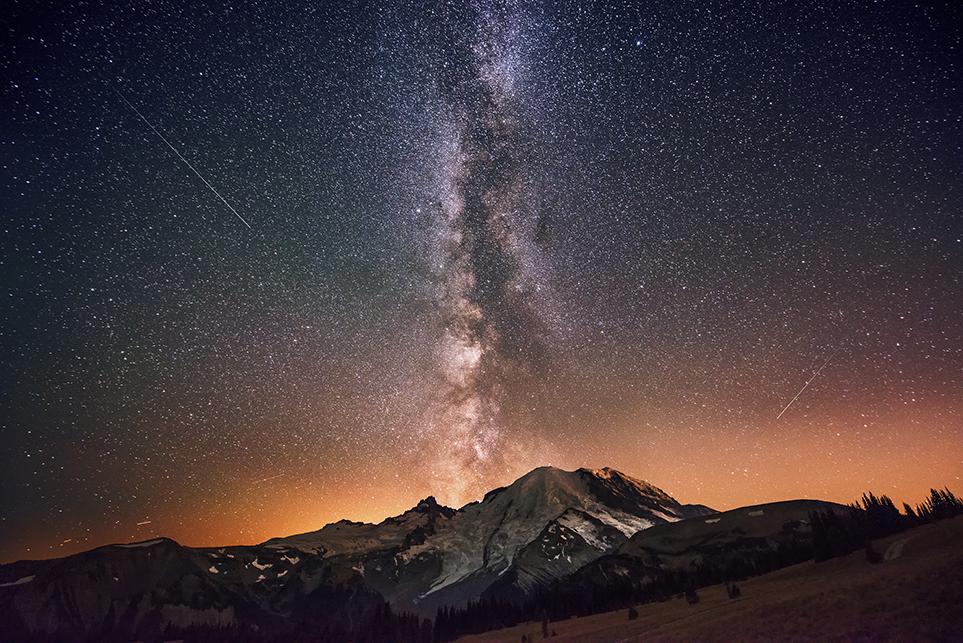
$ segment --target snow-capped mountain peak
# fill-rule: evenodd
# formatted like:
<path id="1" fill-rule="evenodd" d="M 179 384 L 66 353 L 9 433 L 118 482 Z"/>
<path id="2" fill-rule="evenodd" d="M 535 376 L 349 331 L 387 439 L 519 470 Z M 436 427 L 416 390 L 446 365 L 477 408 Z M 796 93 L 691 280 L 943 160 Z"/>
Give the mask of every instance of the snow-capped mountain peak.
<path id="1" fill-rule="evenodd" d="M 408 552 L 406 560 L 433 560 L 440 569 L 427 588 L 412 600 L 436 603 L 454 603 L 477 595 L 480 587 L 485 591 L 498 583 L 504 585 L 507 579 L 518 577 L 519 590 L 528 591 L 535 584 L 548 580 L 610 550 L 638 531 L 660 523 L 675 521 L 688 516 L 687 508 L 657 487 L 609 468 L 568 471 L 544 465 L 535 469 L 506 486 L 487 493 L 481 501 L 468 504 L 460 509 L 414 552 Z M 554 538 L 569 538 L 578 551 L 576 557 L 567 556 L 565 565 L 552 556 L 551 572 L 539 569 L 538 554 L 533 550 L 526 551 L 523 571 L 515 563 L 520 553 L 537 540 L 543 541 L 545 556 L 562 545 L 548 542 Z"/>

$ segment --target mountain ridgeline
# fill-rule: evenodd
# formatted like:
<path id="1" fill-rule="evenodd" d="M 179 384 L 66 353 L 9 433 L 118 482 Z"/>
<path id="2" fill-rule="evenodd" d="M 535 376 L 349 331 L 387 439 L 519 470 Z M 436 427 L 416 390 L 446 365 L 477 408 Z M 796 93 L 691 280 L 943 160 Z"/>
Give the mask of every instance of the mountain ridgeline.
<path id="1" fill-rule="evenodd" d="M 452 619 L 467 620 L 473 612 L 484 611 L 487 624 L 501 611 L 509 620 L 536 613 L 568 614 L 599 609 L 659 590 L 674 592 L 697 572 L 700 579 L 734 579 L 812 557 L 811 515 L 847 511 L 845 506 L 816 501 L 788 501 L 718 513 L 702 505 L 684 505 L 655 486 L 608 468 L 567 471 L 543 466 L 457 510 L 440 505 L 430 496 L 406 512 L 375 524 L 339 521 L 312 532 L 268 540 L 260 545 L 211 548 L 186 547 L 166 538 L 107 546 L 61 559 L 21 562 L 0 566 L 0 640 L 161 640 L 166 638 L 252 640 L 439 640 L 458 634 Z"/>

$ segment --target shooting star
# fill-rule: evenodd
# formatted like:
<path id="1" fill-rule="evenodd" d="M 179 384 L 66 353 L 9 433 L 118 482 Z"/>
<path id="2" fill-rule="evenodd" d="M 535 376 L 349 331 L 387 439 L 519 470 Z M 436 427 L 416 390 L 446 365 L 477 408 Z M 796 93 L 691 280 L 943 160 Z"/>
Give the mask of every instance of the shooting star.
<path id="1" fill-rule="evenodd" d="M 164 136 L 153 124 L 149 122 L 143 114 L 115 88 L 114 91 L 133 112 L 150 127 L 153 132 L 172 150 L 183 163 L 187 165 L 194 174 L 203 181 L 206 186 L 223 202 L 228 209 L 250 229 L 253 228 L 217 191 L 194 167 Z"/>
<path id="2" fill-rule="evenodd" d="M 153 521 L 149 520 L 145 520 L 147 521 L 137 522 L 136 524 L 137 526 L 141 526 L 149 524 Z"/>
<path id="3" fill-rule="evenodd" d="M 797 393 L 782 410 L 777 416 L 778 421 L 808 387 L 811 383 L 822 371 L 839 350 L 839 348 L 837 347 L 809 379 Z"/>
<path id="4" fill-rule="evenodd" d="M 251 486 L 254 486 L 264 482 L 276 479 L 281 477 L 285 474 L 281 473 L 273 476 L 256 480 L 251 483 Z"/>

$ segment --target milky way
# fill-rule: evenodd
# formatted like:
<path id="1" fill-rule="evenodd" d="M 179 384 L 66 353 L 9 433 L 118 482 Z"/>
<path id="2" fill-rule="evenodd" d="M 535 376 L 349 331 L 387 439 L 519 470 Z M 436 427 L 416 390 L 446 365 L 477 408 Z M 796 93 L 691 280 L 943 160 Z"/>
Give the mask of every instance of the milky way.
<path id="1" fill-rule="evenodd" d="M 440 156 L 445 161 L 439 169 L 438 220 L 441 288 L 439 303 L 445 326 L 439 349 L 443 387 L 430 413 L 432 444 L 436 450 L 435 465 L 443 474 L 442 498 L 454 503 L 465 500 L 464 493 L 503 469 L 507 458 L 529 461 L 532 445 L 515 424 L 506 436 L 504 422 L 521 422 L 502 407 L 508 391 L 517 396 L 525 382 L 541 376 L 540 365 L 545 355 L 546 330 L 536 311 L 529 289 L 533 286 L 523 273 L 526 257 L 531 257 L 532 222 L 531 209 L 526 202 L 525 129 L 515 92 L 519 53 L 515 44 L 518 7 L 476 8 L 470 14 L 469 38 L 458 32 L 449 42 L 449 64 L 439 84 L 451 123 Z"/>
<path id="2" fill-rule="evenodd" d="M 963 113 L 960 3 L 703 2 L 427 0 L 188 3 L 154 0 L 137 3 L 7 3 L 0 38 L 0 377 L 0 560 L 57 555 L 111 542 L 167 535 L 191 545 L 255 542 L 341 519 L 382 520 L 431 495 L 450 504 L 469 502 L 538 466 L 615 468 L 655 484 L 681 500 L 720 508 L 802 496 L 847 502 L 867 489 L 913 503 L 934 484 L 963 492 L 963 282 Z"/>

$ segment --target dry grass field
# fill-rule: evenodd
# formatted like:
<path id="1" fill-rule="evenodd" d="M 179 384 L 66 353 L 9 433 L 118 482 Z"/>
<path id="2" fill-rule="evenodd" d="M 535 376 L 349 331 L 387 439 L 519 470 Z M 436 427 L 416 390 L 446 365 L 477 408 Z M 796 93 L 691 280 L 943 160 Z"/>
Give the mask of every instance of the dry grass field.
<path id="1" fill-rule="evenodd" d="M 640 606 L 638 619 L 630 621 L 625 610 L 550 623 L 553 641 L 608 642 L 613 641 L 734 641 L 811 640 L 856 641 L 963 641 L 963 516 L 949 521 L 922 526 L 877 542 L 874 546 L 888 558 L 880 564 L 869 564 L 863 551 L 817 564 L 810 561 L 741 582 L 742 597 L 729 599 L 722 584 L 699 590 L 700 602 L 690 606 L 683 598 Z M 460 639 L 466 641 L 520 641 L 524 635 L 530 640 L 542 640 L 541 623 L 530 623 Z"/>

